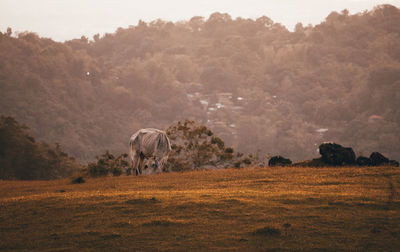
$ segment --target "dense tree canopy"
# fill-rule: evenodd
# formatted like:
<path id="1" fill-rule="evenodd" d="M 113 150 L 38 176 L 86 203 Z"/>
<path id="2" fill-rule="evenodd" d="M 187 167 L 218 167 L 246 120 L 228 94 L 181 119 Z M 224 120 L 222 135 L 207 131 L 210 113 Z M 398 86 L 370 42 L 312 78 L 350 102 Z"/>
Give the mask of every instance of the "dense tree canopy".
<path id="1" fill-rule="evenodd" d="M 58 143 L 54 148 L 43 142 L 36 142 L 34 138 L 27 133 L 28 127 L 19 124 L 14 118 L 1 116 L 0 119 L 0 179 L 51 179 L 58 178 L 70 175 L 75 171 L 81 168 L 74 158 L 69 157 L 66 153 L 62 151 Z"/>
<path id="2" fill-rule="evenodd" d="M 82 160 L 89 160 L 108 149 L 113 152 L 126 152 L 129 136 L 138 129 L 144 127 L 166 128 L 170 125 L 188 118 L 207 125 L 229 145 L 242 152 L 250 152 L 260 155 L 283 155 L 293 160 L 308 159 L 315 156 L 317 146 L 324 141 L 334 141 L 353 148 L 359 154 L 379 151 L 392 158 L 400 159 L 400 113 L 398 109 L 400 98 L 400 10 L 390 5 L 381 5 L 370 11 L 349 15 L 348 11 L 333 12 L 320 24 L 316 26 L 297 24 L 294 33 L 265 16 L 255 19 L 231 18 L 228 14 L 214 13 L 208 18 L 194 17 L 188 21 L 174 23 L 160 20 L 119 29 L 114 34 L 96 35 L 91 39 L 84 37 L 61 43 L 39 37 L 33 33 L 19 33 L 16 37 L 10 32 L 0 34 L 0 113 L 12 116 L 31 127 L 34 137 L 49 142 L 60 142 L 70 154 Z"/>

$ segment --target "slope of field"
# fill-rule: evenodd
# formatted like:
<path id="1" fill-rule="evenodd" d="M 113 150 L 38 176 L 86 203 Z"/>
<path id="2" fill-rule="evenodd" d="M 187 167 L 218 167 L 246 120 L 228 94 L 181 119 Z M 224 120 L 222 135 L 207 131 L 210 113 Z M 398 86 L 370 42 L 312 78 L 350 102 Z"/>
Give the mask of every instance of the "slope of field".
<path id="1" fill-rule="evenodd" d="M 275 250 L 371 250 L 393 251 L 400 248 L 400 201 L 399 197 L 400 169 L 391 167 L 343 168 L 267 168 L 170 173 L 150 176 L 128 177 L 113 177 L 89 179 L 83 184 L 70 184 L 70 180 L 44 181 L 0 181 L 0 250 L 55 251 L 117 250 L 122 251 L 140 250 L 145 251 L 229 250 L 252 251 Z"/>

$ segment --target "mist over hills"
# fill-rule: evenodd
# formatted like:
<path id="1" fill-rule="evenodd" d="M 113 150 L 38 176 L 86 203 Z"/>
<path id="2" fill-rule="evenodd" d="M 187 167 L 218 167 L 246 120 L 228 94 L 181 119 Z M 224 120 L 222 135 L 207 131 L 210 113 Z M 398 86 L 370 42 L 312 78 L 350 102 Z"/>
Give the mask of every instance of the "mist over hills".
<path id="1" fill-rule="evenodd" d="M 113 152 L 126 152 L 129 136 L 141 127 L 166 128 L 175 122 L 191 119 L 208 126 L 229 145 L 242 152 L 252 152 L 260 156 L 281 154 L 295 160 L 309 159 L 317 155 L 316 149 L 321 142 L 334 141 L 353 148 L 357 154 L 369 155 L 372 151 L 378 151 L 394 159 L 400 158 L 400 9 L 390 5 L 381 5 L 370 11 L 351 15 L 345 10 L 340 13 L 333 12 L 319 25 L 306 27 L 299 23 L 293 33 L 266 16 L 256 19 L 232 19 L 228 14 L 214 13 L 209 18 L 195 17 L 189 20 L 175 23 L 159 20 L 148 23 L 143 22 L 125 29 L 119 28 L 115 33 L 89 38 L 84 37 L 60 43 L 26 32 L 11 37 L 11 31 L 0 34 L 0 114 L 13 117 L 29 126 L 35 138 L 51 143 L 59 142 L 67 152 L 81 160 L 90 160 L 107 149 Z"/>

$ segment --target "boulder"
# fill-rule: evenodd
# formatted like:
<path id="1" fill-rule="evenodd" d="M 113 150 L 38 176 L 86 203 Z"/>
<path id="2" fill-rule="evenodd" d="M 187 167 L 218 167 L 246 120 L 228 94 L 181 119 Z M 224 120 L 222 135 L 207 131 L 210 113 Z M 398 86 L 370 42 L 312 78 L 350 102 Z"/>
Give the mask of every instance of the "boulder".
<path id="1" fill-rule="evenodd" d="M 370 154 L 371 165 L 374 166 L 388 165 L 390 160 L 381 154 L 382 153 L 376 152 L 374 152 Z"/>
<path id="2" fill-rule="evenodd" d="M 352 148 L 347 148 L 335 143 L 324 143 L 319 146 L 319 151 L 322 157 L 321 157 L 323 161 L 324 162 L 329 165 L 339 166 L 342 165 L 352 165 L 356 163 L 355 154 Z"/>
<path id="3" fill-rule="evenodd" d="M 371 159 L 367 157 L 361 156 L 359 156 L 356 160 L 357 165 L 362 166 L 371 166 L 372 164 Z"/>
<path id="4" fill-rule="evenodd" d="M 285 158 L 281 156 L 273 156 L 275 157 L 271 157 L 268 162 L 268 166 L 287 166 L 292 164 L 292 161 L 289 159 Z"/>

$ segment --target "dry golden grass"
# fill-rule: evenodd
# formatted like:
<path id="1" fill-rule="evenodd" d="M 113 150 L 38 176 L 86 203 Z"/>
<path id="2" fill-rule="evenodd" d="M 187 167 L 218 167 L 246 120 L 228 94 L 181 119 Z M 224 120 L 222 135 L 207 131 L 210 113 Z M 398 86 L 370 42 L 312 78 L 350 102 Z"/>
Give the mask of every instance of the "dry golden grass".
<path id="1" fill-rule="evenodd" d="M 113 177 L 88 179 L 82 184 L 71 184 L 69 179 L 54 181 L 0 181 L 0 250 L 53 251 L 84 251 L 88 250 L 125 251 L 139 250 L 144 251 L 202 251 L 237 250 L 242 251 L 291 250 L 302 251 L 316 250 L 347 251 L 351 250 L 390 251 L 400 250 L 400 169 L 392 167 L 345 168 L 323 168 L 277 167 L 279 168 L 235 169 L 162 174 L 149 176 Z"/>

